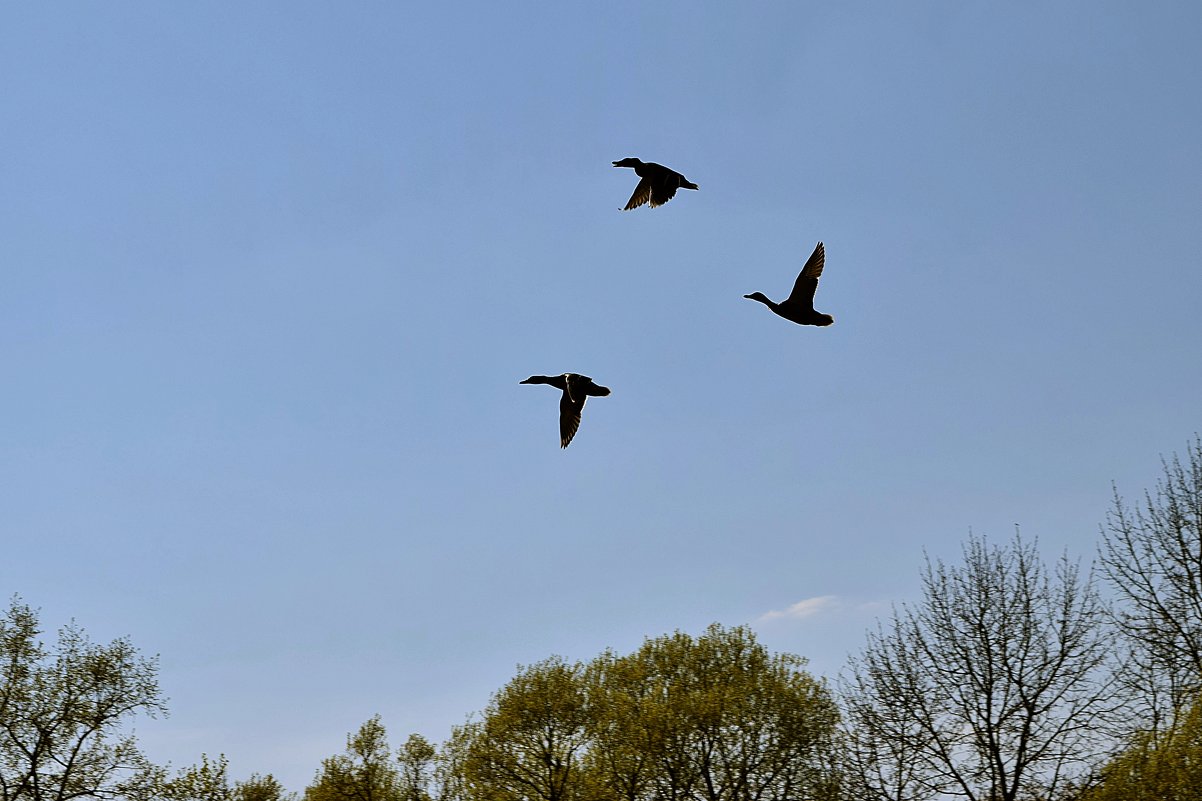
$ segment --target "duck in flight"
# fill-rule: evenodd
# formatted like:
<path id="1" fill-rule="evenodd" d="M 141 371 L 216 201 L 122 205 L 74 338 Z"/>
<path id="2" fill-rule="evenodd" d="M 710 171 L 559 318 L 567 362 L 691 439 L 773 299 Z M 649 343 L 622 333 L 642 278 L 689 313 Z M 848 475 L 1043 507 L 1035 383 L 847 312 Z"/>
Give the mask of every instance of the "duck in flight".
<path id="1" fill-rule="evenodd" d="M 666 203 L 675 195 L 678 188 L 697 190 L 699 186 L 690 182 L 681 174 L 659 164 L 642 162 L 640 159 L 632 157 L 613 162 L 614 167 L 632 167 L 640 179 L 624 210 L 631 210 L 648 203 L 653 209 Z"/>
<path id="2" fill-rule="evenodd" d="M 789 297 L 779 303 L 775 303 L 758 291 L 743 297 L 761 302 L 778 315 L 797 324 L 805 325 L 828 326 L 834 322 L 833 316 L 815 311 L 813 303 L 819 279 L 823 271 L 825 259 L 824 243 L 819 242 L 797 278 L 793 289 Z"/>
<path id="3" fill-rule="evenodd" d="M 587 396 L 607 396 L 611 393 L 608 388 L 595 384 L 590 377 L 572 373 L 565 373 L 561 375 L 551 376 L 536 375 L 519 382 L 523 384 L 547 384 L 561 390 L 563 394 L 560 401 L 560 422 L 561 448 L 566 448 L 572 440 L 580 425 L 581 415 Z"/>

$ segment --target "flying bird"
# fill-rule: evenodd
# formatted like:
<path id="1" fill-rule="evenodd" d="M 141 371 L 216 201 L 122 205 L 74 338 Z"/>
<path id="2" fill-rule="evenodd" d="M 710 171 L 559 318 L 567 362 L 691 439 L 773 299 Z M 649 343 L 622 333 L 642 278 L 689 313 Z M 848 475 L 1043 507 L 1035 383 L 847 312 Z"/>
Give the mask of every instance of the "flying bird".
<path id="1" fill-rule="evenodd" d="M 580 425 L 581 415 L 587 396 L 607 396 L 611 393 L 608 388 L 596 384 L 590 377 L 573 373 L 565 373 L 557 376 L 532 376 L 520 382 L 522 384 L 547 384 L 561 390 L 563 394 L 560 401 L 560 422 L 561 448 L 566 448 L 572 440 Z"/>
<path id="2" fill-rule="evenodd" d="M 797 278 L 793 289 L 789 297 L 778 304 L 772 301 L 758 291 L 743 297 L 761 302 L 778 315 L 797 324 L 805 325 L 828 326 L 834 322 L 833 316 L 815 311 L 813 303 L 819 279 L 823 271 L 825 259 L 824 243 L 819 242 Z"/>
<path id="3" fill-rule="evenodd" d="M 699 186 L 690 182 L 681 174 L 659 164 L 643 162 L 637 158 L 632 157 L 613 162 L 614 167 L 632 167 L 640 179 L 624 210 L 631 210 L 648 203 L 652 209 L 666 203 L 675 195 L 678 188 L 697 190 Z"/>

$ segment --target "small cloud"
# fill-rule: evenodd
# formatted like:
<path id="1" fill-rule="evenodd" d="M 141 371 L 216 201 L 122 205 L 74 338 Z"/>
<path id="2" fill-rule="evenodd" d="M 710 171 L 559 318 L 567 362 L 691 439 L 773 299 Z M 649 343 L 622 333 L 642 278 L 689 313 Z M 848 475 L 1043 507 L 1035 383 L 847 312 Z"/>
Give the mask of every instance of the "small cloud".
<path id="1" fill-rule="evenodd" d="M 800 620 L 810 618 L 822 611 L 834 607 L 837 602 L 837 595 L 825 595 L 805 599 L 793 604 L 784 610 L 776 610 L 770 611 L 761 616 L 758 620 L 763 621 L 785 618 Z"/>

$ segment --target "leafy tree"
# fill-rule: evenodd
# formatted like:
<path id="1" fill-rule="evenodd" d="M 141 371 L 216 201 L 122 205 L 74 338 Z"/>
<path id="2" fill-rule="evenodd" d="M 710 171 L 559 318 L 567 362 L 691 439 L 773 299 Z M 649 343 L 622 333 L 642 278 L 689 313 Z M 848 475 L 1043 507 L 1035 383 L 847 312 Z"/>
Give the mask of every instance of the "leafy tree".
<path id="1" fill-rule="evenodd" d="M 776 801 L 831 798 L 838 789 L 834 743 L 839 718 L 837 707 L 826 688 L 803 670 L 804 660 L 789 654 L 770 655 L 749 629 L 712 626 L 698 639 L 680 632 L 647 641 L 636 653 L 622 658 L 607 653 L 590 665 L 594 742 L 587 761 L 607 796 L 654 801 Z"/>
<path id="2" fill-rule="evenodd" d="M 121 725 L 140 712 L 152 716 L 165 710 L 158 688 L 156 660 L 143 658 L 126 639 L 117 639 L 107 645 L 93 644 L 74 623 L 60 630 L 55 647 L 47 647 L 38 638 L 41 633 L 36 613 L 14 597 L 0 623 L 0 801 L 66 801 L 82 797 L 105 799 L 119 796 L 144 797 L 152 791 L 157 773 L 139 750 L 134 735 L 121 733 Z"/>
<path id="3" fill-rule="evenodd" d="M 478 723 L 470 723 L 461 728 L 459 736 L 466 741 L 462 764 L 468 791 L 478 801 L 570 801 L 580 796 L 580 757 L 588 741 L 588 712 L 580 665 L 567 663 L 556 656 L 521 670 L 492 700 Z"/>
<path id="4" fill-rule="evenodd" d="M 1128 748 L 1118 755 L 1102 770 L 1102 782 L 1082 796 L 1082 801 L 1196 801 L 1202 797 L 1202 700 L 1194 702 L 1183 715 L 1176 718 L 1166 729 L 1159 732 L 1148 731 L 1139 733 Z"/>
<path id="5" fill-rule="evenodd" d="M 666 707 L 667 688 L 655 682 L 655 669 L 650 660 L 616 656 L 608 651 L 589 664 L 587 671 L 592 745 L 588 757 L 588 770 L 608 790 L 610 795 L 626 801 L 637 801 L 650 796 L 653 785 L 667 785 L 667 797 L 679 798 L 691 781 L 673 774 L 659 775 L 670 740 L 670 712 Z"/>
<path id="6" fill-rule="evenodd" d="M 837 788 L 833 751 L 839 712 L 827 689 L 803 671 L 799 657 L 768 654 L 748 629 L 713 626 L 698 639 L 682 633 L 647 641 L 639 651 L 624 657 L 607 652 L 585 667 L 554 658 L 524 669 L 494 698 L 480 720 L 459 727 L 441 754 L 442 787 L 447 801 L 591 801 L 616 797 L 630 801 L 799 801 L 831 797 Z"/>
<path id="7" fill-rule="evenodd" d="M 1039 559 L 1035 548 L 1017 536 L 1009 546 L 993 547 L 973 537 L 964 548 L 964 566 L 954 568 L 929 560 L 923 577 L 924 599 L 919 605 L 894 611 L 891 630 L 878 628 L 844 680 L 844 696 L 850 724 L 848 747 L 862 799 L 923 799 L 946 793 L 977 801 L 1014 801 L 1021 798 L 1051 797 L 1088 772 L 1106 743 L 1107 726 L 1118 704 L 1110 668 L 1106 612 L 1089 577 L 1081 577 L 1076 566 L 1063 557 L 1050 572 Z"/>
<path id="8" fill-rule="evenodd" d="M 312 784 L 305 790 L 304 801 L 401 801 L 401 786 L 399 772 L 392 759 L 385 729 L 378 715 L 365 722 L 355 734 L 348 735 L 345 753 L 324 759 Z"/>
<path id="9" fill-rule="evenodd" d="M 398 751 L 397 759 L 400 764 L 400 776 L 401 798 L 405 801 L 431 801 L 429 790 L 437 751 L 421 734 L 411 734 Z"/>
<path id="10" fill-rule="evenodd" d="M 234 790 L 234 801 L 295 801 L 296 794 L 285 791 L 281 783 L 271 774 L 261 775 L 253 772 L 248 779 L 235 783 Z"/>
<path id="11" fill-rule="evenodd" d="M 437 801 L 470 801 L 473 797 L 471 784 L 468 778 L 466 766 L 470 749 L 479 727 L 479 723 L 469 720 L 465 725 L 453 727 L 450 738 L 441 746 L 435 759 L 432 784 L 438 789 L 432 794 Z"/>
<path id="12" fill-rule="evenodd" d="M 296 793 L 286 793 L 281 783 L 271 775 L 252 774 L 247 780 L 230 784 L 228 773 L 228 761 L 224 755 L 220 755 L 213 761 L 202 753 L 200 763 L 180 770 L 174 778 L 167 778 L 167 769 L 159 768 L 159 779 L 150 801 L 295 801 Z M 143 801 L 136 798 L 129 801 Z"/>
<path id="13" fill-rule="evenodd" d="M 224 754 L 212 761 L 202 753 L 200 763 L 181 770 L 174 779 L 166 779 L 161 782 L 158 796 L 168 801 L 235 801 L 235 792 L 228 781 L 228 762 Z"/>
<path id="14" fill-rule="evenodd" d="M 1153 729 L 1171 710 L 1186 707 L 1185 701 L 1202 691 L 1202 439 L 1197 438 L 1187 450 L 1186 464 L 1177 457 L 1162 463 L 1163 475 L 1153 493 L 1145 492 L 1142 505 L 1128 506 L 1115 490 L 1114 504 L 1103 529 L 1102 568 L 1108 580 L 1127 604 L 1118 615 L 1119 624 L 1136 645 L 1137 684 L 1149 704 Z"/>

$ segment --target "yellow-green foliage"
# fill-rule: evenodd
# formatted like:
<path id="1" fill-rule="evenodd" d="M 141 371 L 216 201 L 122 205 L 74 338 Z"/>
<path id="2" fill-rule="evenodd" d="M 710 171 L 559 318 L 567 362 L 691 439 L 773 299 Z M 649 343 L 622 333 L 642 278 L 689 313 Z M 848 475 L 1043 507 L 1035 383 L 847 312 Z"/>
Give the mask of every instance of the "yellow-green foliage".
<path id="1" fill-rule="evenodd" d="M 1103 770 L 1103 783 L 1085 795 L 1084 801 L 1199 801 L 1202 797 L 1202 699 L 1199 699 L 1169 730 L 1159 735 L 1140 734 L 1129 748 L 1120 754 Z"/>
<path id="2" fill-rule="evenodd" d="M 627 657 L 607 652 L 587 665 L 552 658 L 521 670 L 494 698 L 479 720 L 459 727 L 444 753 L 444 797 L 460 801 L 732 801 L 836 797 L 833 745 L 839 715 L 827 688 L 804 671 L 801 658 L 769 654 L 749 629 L 713 626 L 696 639 L 680 632 L 651 640 Z"/>

